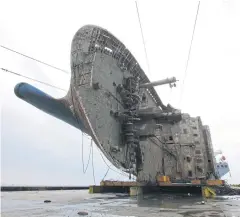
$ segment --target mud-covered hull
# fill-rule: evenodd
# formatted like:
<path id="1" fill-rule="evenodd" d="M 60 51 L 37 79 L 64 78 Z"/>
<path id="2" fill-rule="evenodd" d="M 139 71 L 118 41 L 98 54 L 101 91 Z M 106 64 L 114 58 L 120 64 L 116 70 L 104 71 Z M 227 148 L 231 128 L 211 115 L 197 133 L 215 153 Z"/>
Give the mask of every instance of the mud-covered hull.
<path id="1" fill-rule="evenodd" d="M 149 80 L 129 50 L 115 37 L 107 31 L 99 27 L 93 26 L 85 26 L 78 31 L 75 35 L 72 42 L 71 57 L 71 66 L 72 74 L 71 85 L 73 88 L 73 94 L 76 95 L 78 112 L 82 114 L 85 126 L 89 131 L 89 135 L 91 135 L 97 145 L 114 165 L 119 168 L 128 169 L 130 147 L 123 143 L 121 134 L 122 132 L 122 125 L 120 121 L 115 119 L 110 112 L 122 112 L 124 109 L 122 100 L 120 96 L 116 91 L 116 87 L 123 82 L 124 77 L 129 76 L 140 77 L 140 84 L 149 82 Z M 154 88 L 150 87 L 148 91 L 149 106 L 156 107 L 159 105 L 163 105 Z M 136 175 L 136 171 L 131 172 Z"/>

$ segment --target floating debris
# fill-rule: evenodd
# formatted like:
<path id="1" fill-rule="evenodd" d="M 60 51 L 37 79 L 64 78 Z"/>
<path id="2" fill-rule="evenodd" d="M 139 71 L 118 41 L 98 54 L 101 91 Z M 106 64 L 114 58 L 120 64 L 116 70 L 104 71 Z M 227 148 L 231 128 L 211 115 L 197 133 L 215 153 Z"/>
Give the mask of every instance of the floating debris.
<path id="1" fill-rule="evenodd" d="M 240 195 L 240 189 L 234 188 L 230 187 L 232 186 L 224 185 L 226 186 L 219 186 L 215 187 L 216 194 L 219 195 L 232 195 L 230 196 L 236 195 Z"/>
<path id="2" fill-rule="evenodd" d="M 84 216 L 89 214 L 88 213 L 84 211 L 80 211 L 79 210 L 78 215 Z"/>

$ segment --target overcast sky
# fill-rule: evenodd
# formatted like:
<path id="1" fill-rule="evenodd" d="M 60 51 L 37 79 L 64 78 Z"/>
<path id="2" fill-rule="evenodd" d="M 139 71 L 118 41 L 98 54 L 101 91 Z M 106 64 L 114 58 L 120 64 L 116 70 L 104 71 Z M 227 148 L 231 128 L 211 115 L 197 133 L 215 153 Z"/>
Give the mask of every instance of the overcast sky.
<path id="1" fill-rule="evenodd" d="M 1 0 L 0 5 L 1 10 L 0 19 L 0 44 L 56 66 L 70 72 L 70 49 L 72 38 L 78 29 L 87 24 L 98 25 L 109 30 L 126 45 L 136 58 L 151 80 L 163 79 L 167 77 L 176 76 L 180 81 L 177 88 L 171 89 L 167 86 L 157 87 L 156 89 L 165 104 L 169 103 L 193 116 L 201 116 L 203 123 L 210 126 L 214 148 L 222 150 L 230 165 L 232 177 L 227 177 L 230 183 L 240 183 L 240 171 L 238 163 L 240 142 L 239 133 L 240 111 L 238 76 L 240 69 L 240 2 L 236 0 L 201 0 L 197 24 L 186 78 L 183 90 L 182 86 L 189 47 L 191 39 L 198 1 L 149 1 L 139 0 L 138 3 L 149 61 L 150 71 L 148 71 L 135 5 L 135 1 L 55 1 Z M 81 148 L 81 132 L 74 128 L 38 110 L 17 98 L 13 92 L 14 86 L 19 82 L 25 81 L 56 97 L 62 97 L 67 93 L 0 71 L 1 134 L 1 156 L 2 184 L 57 185 L 86 185 L 94 183 L 93 179 L 91 162 L 86 175 L 82 171 Z M 70 74 L 59 71 L 0 48 L 0 67 L 67 89 L 69 88 Z M 94 151 L 94 164 L 96 183 L 100 181 L 108 170 L 95 146 Z M 86 165 L 90 148 L 90 139 L 84 138 L 84 160 Z M 108 173 L 106 179 L 123 179 L 124 177 L 112 171 Z"/>

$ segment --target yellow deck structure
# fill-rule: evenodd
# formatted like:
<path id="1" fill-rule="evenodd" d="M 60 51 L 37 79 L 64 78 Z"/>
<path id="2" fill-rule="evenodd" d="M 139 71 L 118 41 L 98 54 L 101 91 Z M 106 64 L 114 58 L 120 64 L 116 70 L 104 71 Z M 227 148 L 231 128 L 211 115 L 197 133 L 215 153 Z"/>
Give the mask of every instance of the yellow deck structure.
<path id="1" fill-rule="evenodd" d="M 145 192 L 154 192 L 159 190 L 170 189 L 174 192 L 175 191 L 179 193 L 180 192 L 186 192 L 184 191 L 191 193 L 191 191 L 201 193 L 203 194 L 201 195 L 207 198 L 216 196 L 216 194 L 213 188 L 212 187 L 216 186 L 220 186 L 224 185 L 224 181 L 222 180 L 192 180 L 188 182 L 182 183 L 177 182 L 179 183 L 170 182 L 170 181 L 169 177 L 165 176 L 161 177 L 158 177 L 155 185 L 151 185 L 134 181 L 111 181 L 107 180 L 105 181 L 101 181 L 100 185 L 98 186 L 90 186 L 89 189 L 89 193 L 128 193 L 132 196 L 135 196 L 141 194 Z"/>

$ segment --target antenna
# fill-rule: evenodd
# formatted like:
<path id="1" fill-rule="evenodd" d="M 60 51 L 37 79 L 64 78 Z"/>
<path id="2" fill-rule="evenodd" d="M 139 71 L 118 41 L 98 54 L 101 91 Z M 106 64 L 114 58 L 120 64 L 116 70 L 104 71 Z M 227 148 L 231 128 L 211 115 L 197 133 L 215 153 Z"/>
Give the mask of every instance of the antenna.
<path id="1" fill-rule="evenodd" d="M 148 73 L 151 74 L 150 69 L 149 59 L 148 58 L 146 46 L 144 38 L 143 31 L 140 18 L 140 14 L 139 13 L 137 1 L 135 1 L 136 7 L 138 18 L 139 23 L 141 32 L 142 40 L 143 42 L 145 55 L 148 69 Z"/>
<path id="2" fill-rule="evenodd" d="M 138 18 L 140 28 L 141 32 L 142 39 L 144 48 L 145 55 L 148 69 L 148 73 L 151 74 L 149 60 L 148 58 L 146 46 L 144 38 L 143 30 L 140 18 L 140 13 L 139 13 L 137 1 L 135 1 L 136 7 Z M 176 83 L 175 82 L 177 81 L 176 78 L 172 79 L 174 78 L 168 79 L 169 78 L 165 79 L 164 80 L 164 81 L 168 81 L 164 83 L 162 79 L 161 81 L 151 82 L 147 84 L 143 84 L 142 87 L 145 85 L 146 86 L 155 86 L 164 84 L 168 83 L 170 88 L 175 87 L 176 87 Z"/>
<path id="3" fill-rule="evenodd" d="M 188 56 L 186 64 L 184 76 L 181 90 L 180 94 L 180 98 L 179 103 L 180 104 L 182 100 L 183 90 L 184 92 L 184 86 L 185 80 L 187 76 L 188 65 L 189 63 L 191 52 L 193 40 L 194 38 L 195 30 L 197 22 L 198 14 L 200 6 L 200 0 L 198 3 L 197 11 L 195 19 L 193 31 L 191 40 L 189 49 Z"/>

